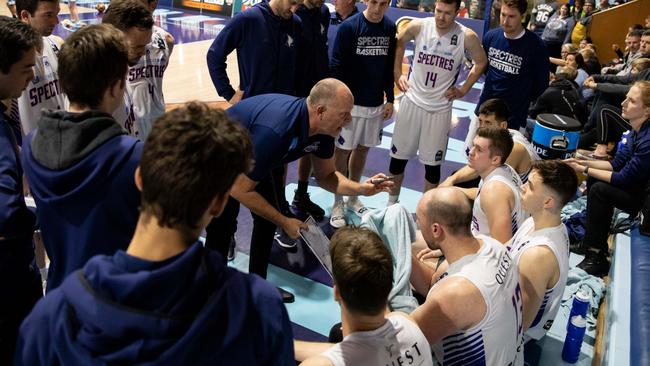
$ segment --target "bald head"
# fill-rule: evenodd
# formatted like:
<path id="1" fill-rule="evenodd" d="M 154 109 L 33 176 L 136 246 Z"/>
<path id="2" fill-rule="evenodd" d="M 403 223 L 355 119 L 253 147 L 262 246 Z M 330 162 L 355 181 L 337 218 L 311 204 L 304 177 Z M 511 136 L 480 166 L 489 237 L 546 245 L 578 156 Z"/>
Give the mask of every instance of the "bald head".
<path id="1" fill-rule="evenodd" d="M 350 90 L 344 83 L 337 79 L 331 78 L 327 78 L 318 82 L 311 90 L 307 100 L 308 104 L 312 106 L 323 105 L 328 105 L 334 102 L 338 97 L 349 98 L 353 98 Z"/>
<path id="2" fill-rule="evenodd" d="M 446 232 L 452 235 L 458 236 L 465 235 L 472 235 L 470 230 L 472 215 L 472 207 L 467 197 L 458 189 L 451 187 L 431 189 L 425 193 L 421 199 L 418 208 L 419 214 L 425 216 L 423 219 L 430 225 L 437 223 L 443 226 Z"/>

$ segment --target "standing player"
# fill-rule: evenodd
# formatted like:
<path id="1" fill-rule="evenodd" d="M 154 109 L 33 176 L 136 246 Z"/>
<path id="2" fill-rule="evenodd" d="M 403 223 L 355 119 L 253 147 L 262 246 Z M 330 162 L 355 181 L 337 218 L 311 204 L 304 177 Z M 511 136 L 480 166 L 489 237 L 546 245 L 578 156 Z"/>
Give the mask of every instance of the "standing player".
<path id="1" fill-rule="evenodd" d="M 396 24 L 385 16 L 390 0 L 368 0 L 366 10 L 349 18 L 339 26 L 334 45 L 331 63 L 332 76 L 344 82 L 353 93 L 355 105 L 352 110 L 352 122 L 345 126 L 336 140 L 335 162 L 337 171 L 354 181 L 359 181 L 364 168 L 369 148 L 380 144 L 383 122 L 392 116 L 394 99 L 392 66 L 395 52 Z M 346 224 L 343 195 L 335 195 L 335 201 L 331 213 L 330 224 L 337 229 Z M 351 197 L 347 203 L 348 207 L 360 216 L 368 209 L 355 197 Z M 384 104 L 384 94 L 387 100 Z"/>
<path id="2" fill-rule="evenodd" d="M 300 38 L 300 20 L 290 9 L 298 4 L 298 0 L 268 0 L 257 4 L 253 7 L 234 16 L 217 36 L 207 54 L 207 65 L 213 83 L 219 95 L 231 104 L 235 104 L 242 99 L 261 94 L 270 93 L 295 94 L 296 44 Z M 239 72 L 239 85 L 236 89 L 231 86 L 226 70 L 226 57 L 236 49 Z"/>
<path id="3" fill-rule="evenodd" d="M 102 23 L 110 24 L 114 26 L 125 34 L 127 40 L 129 60 L 128 58 L 129 67 L 134 67 L 142 60 L 142 56 L 145 55 L 146 47 L 152 42 L 152 35 L 153 19 L 150 10 L 139 0 L 113 0 L 102 18 Z M 122 104 L 112 113 L 115 120 L 131 135 L 144 140 L 144 135 L 148 130 L 142 132 L 136 123 L 136 119 L 134 103 L 134 96 L 131 89 L 127 87 L 124 92 Z M 129 83 L 132 75 L 129 71 Z"/>
<path id="4" fill-rule="evenodd" d="M 152 28 L 152 34 L 150 42 L 146 47 L 144 56 L 140 58 L 135 66 L 130 66 L 127 78 L 127 86 L 132 97 L 137 130 L 141 139 L 145 140 L 155 120 L 165 112 L 165 103 L 163 93 L 163 76 L 169 62 L 174 44 L 174 39 L 168 32 L 154 24 Z M 145 6 L 152 12 L 156 9 L 159 0 L 142 0 Z"/>
<path id="5" fill-rule="evenodd" d="M 435 16 L 410 22 L 406 29 L 398 35 L 397 51 L 395 56 L 394 75 L 398 88 L 405 93 L 400 105 L 400 110 L 397 116 L 391 151 L 390 174 L 395 176 L 395 186 L 389 197 L 389 204 L 397 203 L 407 161 L 419 151 L 419 159 L 425 166 L 425 191 L 438 185 L 440 178 L 440 167 L 445 156 L 451 123 L 452 103 L 454 99 L 461 98 L 469 91 L 485 69 L 487 60 L 476 33 L 455 21 L 460 7 L 460 0 L 440 0 L 435 3 Z M 415 39 L 415 51 L 409 81 L 402 73 L 402 65 L 406 44 Z M 462 87 L 458 88 L 454 86 L 466 52 L 469 53 L 474 62 L 467 79 Z"/>
<path id="6" fill-rule="evenodd" d="M 8 8 L 13 18 L 17 18 L 16 4 L 15 0 L 7 0 L 6 5 L 7 3 L 7 8 Z"/>
<path id="7" fill-rule="evenodd" d="M 300 19 L 302 23 L 302 40 L 298 45 L 298 52 L 301 61 L 297 63 L 296 80 L 296 95 L 300 97 L 307 97 L 313 86 L 319 81 L 328 77 L 329 73 L 328 38 L 330 15 L 329 11 L 323 0 L 307 0 L 298 5 L 295 13 Z M 323 209 L 311 201 L 307 190 L 309 177 L 312 170 L 311 155 L 306 155 L 299 160 L 298 171 L 298 186 L 292 204 L 297 210 L 309 214 L 318 220 L 322 219 L 325 213 Z"/>
<path id="8" fill-rule="evenodd" d="M 20 20 L 34 28 L 43 37 L 43 46 L 41 51 L 36 53 L 36 62 L 34 68 L 35 77 L 18 99 L 21 123 L 25 135 L 36 128 L 36 124 L 41 115 L 41 109 L 49 109 L 54 110 L 67 108 L 67 100 L 59 86 L 58 67 L 58 53 L 63 42 L 61 38 L 51 34 L 58 23 L 59 4 L 57 0 L 17 0 L 16 5 Z"/>
<path id="9" fill-rule="evenodd" d="M 474 235 L 487 235 L 503 243 L 509 241 L 527 217 L 521 206 L 520 198 L 521 180 L 518 174 L 505 162 L 513 148 L 513 139 L 507 130 L 499 128 L 480 128 L 477 132 L 472 149 L 469 154 L 469 167 L 475 170 L 481 178 L 478 188 L 463 190 L 469 198 L 474 200 L 472 223 L 472 231 Z"/>
<path id="10" fill-rule="evenodd" d="M 12 365 L 19 326 L 24 318 L 28 315 L 36 301 L 42 296 L 42 287 L 38 270 L 34 264 L 34 247 L 32 239 L 36 221 L 34 213 L 26 207 L 23 192 L 23 172 L 19 155 L 19 148 L 12 128 L 4 118 L 5 106 L 0 103 L 0 188 L 0 244 L 0 291 L 4 299 L 0 302 L 0 365 Z M 0 100 L 18 97 L 34 77 L 33 67 L 35 62 L 36 51 L 41 45 L 41 38 L 35 29 L 15 19 L 0 15 Z"/>
<path id="11" fill-rule="evenodd" d="M 563 207 L 575 194 L 577 187 L 577 176 L 571 167 L 557 159 L 535 162 L 529 181 L 523 187 L 521 195 L 522 205 L 532 216 L 524 222 L 508 246 L 512 256 L 519 269 L 520 283 L 522 289 L 524 310 L 523 315 L 523 326 L 526 331 L 526 338 L 541 339 L 550 328 L 561 303 L 569 267 L 569 241 L 566 228 L 561 220 L 560 213 Z"/>
<path id="12" fill-rule="evenodd" d="M 504 0 L 501 7 L 500 19 L 501 27 L 491 30 L 485 34 L 483 41 L 483 47 L 486 51 L 489 63 L 483 90 L 475 113 L 478 114 L 478 107 L 488 99 L 499 98 L 506 102 L 511 114 L 508 123 L 508 128 L 521 130 L 526 127 L 527 113 L 531 102 L 535 101 L 549 85 L 548 56 L 546 48 L 542 40 L 537 35 L 523 28 L 521 21 L 527 10 L 527 0 Z M 470 128 L 466 142 L 471 145 L 476 127 L 476 119 Z"/>

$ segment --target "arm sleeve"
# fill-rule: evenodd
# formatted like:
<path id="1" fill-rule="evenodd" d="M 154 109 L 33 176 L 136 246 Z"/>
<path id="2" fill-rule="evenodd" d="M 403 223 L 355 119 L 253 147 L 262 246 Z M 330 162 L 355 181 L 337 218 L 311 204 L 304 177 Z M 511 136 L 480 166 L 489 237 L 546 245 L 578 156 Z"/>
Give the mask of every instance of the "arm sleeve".
<path id="1" fill-rule="evenodd" d="M 606 83 L 617 84 L 622 84 L 626 85 L 631 83 L 637 80 L 636 75 L 629 74 L 629 75 L 620 76 L 614 75 L 592 75 L 595 82 L 600 83 L 602 82 Z"/>
<path id="2" fill-rule="evenodd" d="M 544 112 L 549 110 L 547 107 L 547 99 L 548 93 L 543 93 L 536 101 L 529 111 L 529 116 L 534 119 L 541 113 L 545 113 Z"/>
<path id="3" fill-rule="evenodd" d="M 533 69 L 535 73 L 531 90 L 531 96 L 530 100 L 533 101 L 537 99 L 546 89 L 549 85 L 549 75 L 548 62 L 549 56 L 546 48 L 540 40 L 538 48 L 538 54 L 534 58 L 535 65 Z"/>
<path id="4" fill-rule="evenodd" d="M 388 51 L 389 62 L 386 62 L 384 76 L 385 81 L 384 90 L 386 97 L 386 101 L 389 103 L 394 103 L 394 81 L 393 66 L 395 57 L 396 45 L 396 27 L 391 27 L 391 38 Z"/>
<path id="5" fill-rule="evenodd" d="M 6 136 L 0 135 L 0 236 L 11 238 L 28 235 L 33 231 L 35 223 L 35 216 L 25 205 L 24 200 L 22 182 L 22 177 L 18 169 L 19 162 L 13 147 L 13 142 Z M 13 133 L 8 128 L 4 129 L 9 133 Z M 2 119 L 0 123 L 5 123 Z"/>
<path id="6" fill-rule="evenodd" d="M 611 94 L 619 95 L 625 97 L 630 88 L 630 85 L 622 84 L 616 84 L 610 83 L 602 82 L 597 84 L 596 89 L 604 93 Z"/>
<path id="7" fill-rule="evenodd" d="M 257 182 L 261 181 L 270 171 L 273 166 L 278 163 L 278 157 L 284 156 L 287 152 L 282 150 L 286 150 L 280 137 L 277 133 L 268 127 L 264 126 L 257 126 L 250 129 L 250 135 L 253 145 L 255 165 L 252 171 L 247 174 L 250 179 Z"/>
<path id="8" fill-rule="evenodd" d="M 571 38 L 572 33 L 573 29 L 575 26 L 575 19 L 574 21 L 573 17 L 569 17 L 569 19 L 567 22 L 567 32 L 564 39 L 563 44 L 572 43 Z"/>
<path id="9" fill-rule="evenodd" d="M 227 74 L 227 66 L 226 61 L 227 57 L 239 44 L 242 38 L 245 16 L 241 13 L 231 19 L 231 20 L 217 36 L 210 47 L 207 54 L 207 64 L 211 79 L 219 95 L 228 101 L 234 96 L 235 92 L 234 88 L 230 85 L 230 81 Z"/>
<path id="10" fill-rule="evenodd" d="M 345 82 L 345 71 L 347 62 L 350 54 L 348 49 L 352 35 L 348 30 L 347 24 L 343 23 L 338 28 L 334 43 L 330 65 L 330 72 L 332 77 Z"/>
<path id="11" fill-rule="evenodd" d="M 643 182 L 647 182 L 650 175 L 650 140 L 647 139 L 638 145 L 636 150 L 633 154 L 629 146 L 633 142 L 629 141 L 624 152 L 625 152 L 628 157 L 632 157 L 626 163 L 616 155 L 616 159 L 611 163 L 615 171 L 618 167 L 619 170 L 612 173 L 611 178 L 611 182 L 612 184 L 621 188 L 636 186 Z"/>

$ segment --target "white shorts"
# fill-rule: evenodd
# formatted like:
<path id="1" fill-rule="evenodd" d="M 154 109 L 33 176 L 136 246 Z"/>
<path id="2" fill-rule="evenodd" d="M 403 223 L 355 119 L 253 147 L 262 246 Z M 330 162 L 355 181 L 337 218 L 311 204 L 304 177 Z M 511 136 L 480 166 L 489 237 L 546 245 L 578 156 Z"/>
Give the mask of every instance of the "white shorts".
<path id="1" fill-rule="evenodd" d="M 451 125 L 451 108 L 437 112 L 430 112 L 421 108 L 404 96 L 400 103 L 399 110 L 396 117 L 395 127 L 392 139 L 392 144 L 390 156 L 397 159 L 407 160 L 419 153 L 419 159 L 422 164 L 435 166 L 441 164 L 445 158 L 448 141 L 448 135 Z"/>
<path id="2" fill-rule="evenodd" d="M 352 116 L 352 121 L 343 128 L 339 136 L 336 140 L 336 147 L 345 150 L 354 150 L 360 145 L 367 147 L 371 147 L 378 146 L 381 142 L 384 118 L 383 117 L 384 106 L 382 105 L 375 107 L 366 107 L 354 105 L 351 112 Z"/>
<path id="3" fill-rule="evenodd" d="M 15 0 L 8 0 L 7 3 L 7 5 L 11 6 L 15 6 L 16 2 L 15 4 Z"/>

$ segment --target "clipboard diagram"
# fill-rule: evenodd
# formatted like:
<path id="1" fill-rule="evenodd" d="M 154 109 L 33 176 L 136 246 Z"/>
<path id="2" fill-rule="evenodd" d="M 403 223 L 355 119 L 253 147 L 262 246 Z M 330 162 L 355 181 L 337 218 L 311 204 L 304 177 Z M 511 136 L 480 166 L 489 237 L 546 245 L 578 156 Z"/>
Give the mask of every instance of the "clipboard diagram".
<path id="1" fill-rule="evenodd" d="M 300 229 L 300 235 L 307 246 L 312 252 L 331 277 L 333 277 L 332 272 L 332 265 L 329 248 L 330 241 L 316 222 L 310 215 L 305 222 L 308 227 L 308 231 Z"/>

